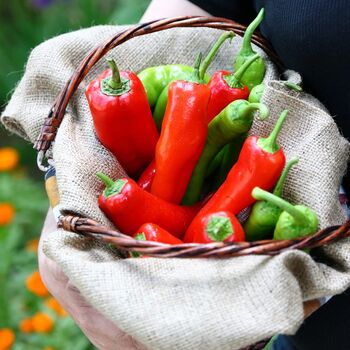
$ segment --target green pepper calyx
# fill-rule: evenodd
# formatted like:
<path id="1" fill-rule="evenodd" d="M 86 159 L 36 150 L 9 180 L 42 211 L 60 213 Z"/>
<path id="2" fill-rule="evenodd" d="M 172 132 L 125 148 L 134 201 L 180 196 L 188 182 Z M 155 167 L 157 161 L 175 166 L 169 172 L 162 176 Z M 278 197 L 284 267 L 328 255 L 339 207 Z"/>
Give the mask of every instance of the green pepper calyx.
<path id="1" fill-rule="evenodd" d="M 281 129 L 286 117 L 288 113 L 288 110 L 284 110 L 277 121 L 274 128 L 270 134 L 267 138 L 259 138 L 258 141 L 258 146 L 263 150 L 266 152 L 270 153 L 274 153 L 278 151 L 279 147 L 276 142 Z"/>
<path id="2" fill-rule="evenodd" d="M 226 217 L 220 216 L 212 216 L 209 220 L 206 226 L 205 230 L 209 238 L 214 241 L 221 242 L 222 242 L 235 232 L 234 231 L 231 221 Z"/>
<path id="3" fill-rule="evenodd" d="M 103 196 L 106 198 L 112 197 L 111 196 L 120 194 L 128 180 L 124 179 L 119 179 L 115 181 L 114 181 L 109 177 L 101 172 L 97 172 L 96 176 L 103 181 L 106 186 L 105 190 L 103 192 Z"/>
<path id="4" fill-rule="evenodd" d="M 119 96 L 124 94 L 130 91 L 131 87 L 130 86 L 130 80 L 120 76 L 120 73 L 118 68 L 114 60 L 112 59 L 107 59 L 107 61 L 112 71 L 112 75 L 102 80 L 101 85 L 101 92 L 106 95 L 111 96 Z"/>
<path id="5" fill-rule="evenodd" d="M 245 61 L 243 65 L 241 65 L 237 71 L 233 74 L 228 75 L 224 76 L 224 79 L 231 89 L 232 88 L 241 88 L 241 89 L 245 86 L 240 82 L 243 75 L 251 64 L 260 57 L 257 53 Z"/>
<path id="6" fill-rule="evenodd" d="M 144 232 L 141 232 L 137 234 L 134 238 L 136 240 L 140 241 L 144 241 L 146 240 L 146 236 L 145 236 Z M 142 256 L 143 255 L 137 252 L 131 252 L 131 256 L 134 258 L 138 258 Z"/>
<path id="7" fill-rule="evenodd" d="M 141 232 L 137 234 L 134 238 L 136 240 L 145 241 L 146 239 L 145 233 L 143 232 Z"/>

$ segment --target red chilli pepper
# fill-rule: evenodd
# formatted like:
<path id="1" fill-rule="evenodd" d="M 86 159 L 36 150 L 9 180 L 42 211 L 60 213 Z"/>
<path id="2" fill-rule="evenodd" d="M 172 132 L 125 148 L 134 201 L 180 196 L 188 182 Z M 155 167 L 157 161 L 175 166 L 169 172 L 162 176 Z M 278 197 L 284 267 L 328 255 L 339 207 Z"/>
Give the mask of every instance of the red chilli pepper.
<path id="1" fill-rule="evenodd" d="M 137 183 L 142 189 L 148 192 L 150 192 L 153 181 L 155 174 L 156 170 L 155 161 L 154 159 L 147 167 L 143 172 L 140 177 Z"/>
<path id="2" fill-rule="evenodd" d="M 152 223 L 146 223 L 141 226 L 137 231 L 137 232 L 134 236 L 135 239 L 141 240 L 145 240 L 158 242 L 170 244 L 182 244 L 183 242 L 170 233 L 168 231 L 157 225 Z"/>
<path id="3" fill-rule="evenodd" d="M 98 202 L 101 209 L 120 231 L 129 235 L 133 235 L 142 224 L 150 222 L 157 224 L 170 232 L 178 238 L 182 237 L 193 218 L 200 209 L 199 205 L 188 207 L 181 206 L 167 202 L 143 190 L 137 185 L 135 181 L 129 178 L 124 178 L 114 181 L 102 173 L 96 175 L 105 183 L 106 187 L 101 196 L 99 196 Z"/>
<path id="4" fill-rule="evenodd" d="M 195 81 L 176 81 L 170 84 L 168 102 L 162 126 L 161 135 L 157 144 L 155 157 L 156 163 L 156 172 L 151 189 L 151 193 L 163 199 L 176 204 L 180 203 L 185 192 L 192 173 L 205 145 L 208 127 L 207 118 L 207 108 L 210 95 L 210 90 L 208 86 L 200 82 L 198 71 L 200 59 L 196 60 L 195 71 L 197 75 L 192 79 Z"/>
<path id="5" fill-rule="evenodd" d="M 105 71 L 89 84 L 86 90 L 86 95 L 91 111 L 96 132 L 99 139 L 104 146 L 112 152 L 129 175 L 133 177 L 139 175 L 142 171 L 153 159 L 156 145 L 158 138 L 158 132 L 151 112 L 143 85 L 137 75 L 131 72 L 119 72 L 115 63 L 112 59 L 108 61 L 111 68 Z"/>
<path id="6" fill-rule="evenodd" d="M 210 213 L 221 211 L 228 211 L 236 215 L 243 209 L 257 201 L 252 197 L 251 193 L 255 186 L 268 190 L 272 188 L 278 180 L 286 162 L 283 150 L 276 145 L 276 140 L 288 112 L 286 109 L 282 113 L 269 137 L 265 138 L 254 136 L 248 137 L 244 143 L 238 159 L 236 163 L 232 168 L 225 181 L 217 191 L 197 215 L 186 232 L 184 242 L 192 242 L 191 233 L 193 229 L 192 226 L 196 226 L 203 216 Z"/>
<path id="7" fill-rule="evenodd" d="M 248 87 L 240 83 L 240 80 L 243 75 L 252 62 L 259 58 L 258 53 L 248 60 L 233 74 L 227 71 L 219 71 L 214 74 L 211 78 L 208 85 L 211 91 L 211 94 L 208 106 L 208 114 L 209 122 L 224 109 L 227 105 L 236 100 L 241 99 L 247 100 L 250 92 Z"/>
<path id="8" fill-rule="evenodd" d="M 240 223 L 236 217 L 231 213 L 226 211 L 222 211 L 205 215 L 201 217 L 201 219 L 196 222 L 196 225 L 191 226 L 191 230 L 188 234 L 193 238 L 192 242 L 200 243 L 223 242 L 234 242 L 245 241 L 245 234 L 243 229 Z"/>
<path id="9" fill-rule="evenodd" d="M 137 231 L 137 233 L 133 236 L 136 240 L 145 241 L 145 240 L 169 244 L 182 244 L 183 242 L 159 226 L 155 224 L 151 223 L 146 223 L 141 226 Z M 145 255 L 135 252 L 131 252 L 130 255 L 134 258 L 142 257 L 143 258 L 149 258 L 149 256 Z"/>

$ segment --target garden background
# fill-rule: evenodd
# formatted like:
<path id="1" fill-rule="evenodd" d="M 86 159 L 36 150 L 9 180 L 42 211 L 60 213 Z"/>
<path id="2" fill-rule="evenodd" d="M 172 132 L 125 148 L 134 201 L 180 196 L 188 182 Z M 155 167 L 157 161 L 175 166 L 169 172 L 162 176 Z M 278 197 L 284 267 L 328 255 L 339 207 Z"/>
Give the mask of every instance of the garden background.
<path id="1" fill-rule="evenodd" d="M 42 283 L 37 270 L 37 244 L 48 206 L 48 201 L 44 190 L 43 175 L 36 167 L 36 154 L 31 145 L 15 136 L 10 135 L 0 125 L 0 350 L 71 350 L 94 349 L 72 320 L 50 295 Z M 32 48 L 47 39 L 68 31 L 100 24 L 128 24 L 137 22 L 148 5 L 149 0 L 13 0 L 0 2 L 0 65 L 1 69 L 0 80 L 0 111 L 4 108 L 24 70 L 26 60 Z"/>

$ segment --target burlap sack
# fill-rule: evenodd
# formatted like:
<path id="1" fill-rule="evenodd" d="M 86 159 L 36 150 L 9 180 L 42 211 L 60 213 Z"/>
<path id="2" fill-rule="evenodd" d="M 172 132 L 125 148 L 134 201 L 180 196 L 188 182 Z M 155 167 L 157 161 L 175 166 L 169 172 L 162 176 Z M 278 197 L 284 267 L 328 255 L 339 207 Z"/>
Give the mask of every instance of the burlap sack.
<path id="1" fill-rule="evenodd" d="M 277 333 L 292 334 L 303 321 L 303 301 L 340 293 L 350 284 L 350 240 L 346 240 L 318 250 L 319 259 L 317 263 L 311 256 L 299 251 L 289 251 L 274 257 L 253 256 L 221 260 L 207 259 L 119 259 L 116 251 L 100 243 L 79 237 L 74 234 L 58 230 L 51 234 L 44 244 L 45 253 L 58 263 L 87 300 L 122 329 L 150 349 L 237 349 Z M 266 78 L 267 87 L 263 100 L 271 109 L 271 117 L 267 122 L 255 122 L 253 131 L 263 135 L 268 133 L 282 110 L 289 108 L 290 112 L 279 139 L 286 151 L 287 157 L 298 156 L 301 162 L 291 171 L 284 194 L 292 201 L 309 205 L 318 212 L 321 227 L 342 223 L 347 219 L 338 202 L 337 195 L 342 176 L 345 172 L 350 145 L 339 133 L 332 119 L 317 101 L 304 94 L 299 94 L 284 88 L 273 65 L 269 63 Z M 58 133 L 53 151 L 61 200 L 61 209 L 88 216 L 104 224 L 111 225 L 98 208 L 96 198 L 103 187 L 94 174 L 100 169 L 115 179 L 123 173 L 116 160 L 100 144 L 95 137 L 90 114 L 84 95 L 84 88 L 105 66 L 103 60 L 93 69 L 74 95 Z M 100 26 L 63 35 L 48 41 L 33 50 L 24 75 L 1 118 L 8 129 L 33 142 L 36 138 L 53 100 L 89 49 L 119 31 L 120 27 Z M 140 70 L 148 66 L 175 62 L 192 63 L 196 52 L 205 51 L 219 35 L 219 31 L 210 29 L 175 29 L 131 40 L 110 53 L 117 61 L 121 69 Z M 210 72 L 219 68 L 230 69 L 233 56 L 236 52 L 241 40 L 236 38 L 231 46 L 225 44 Z"/>

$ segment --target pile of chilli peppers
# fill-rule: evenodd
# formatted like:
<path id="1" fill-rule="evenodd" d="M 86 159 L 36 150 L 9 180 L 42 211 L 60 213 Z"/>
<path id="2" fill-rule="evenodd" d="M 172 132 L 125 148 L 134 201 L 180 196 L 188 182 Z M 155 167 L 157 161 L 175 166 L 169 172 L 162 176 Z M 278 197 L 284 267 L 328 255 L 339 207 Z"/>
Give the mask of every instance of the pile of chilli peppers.
<path id="1" fill-rule="evenodd" d="M 235 35 L 232 31 L 223 33 L 204 59 L 201 52 L 194 58 L 194 67 L 181 64 L 166 65 L 147 68 L 138 74 L 128 71 L 120 72 L 114 60 L 108 60 L 110 69 L 106 70 L 88 85 L 86 94 L 98 139 L 117 159 L 129 176 L 113 180 L 101 172 L 96 175 L 105 185 L 105 189 L 98 199 L 99 207 L 120 231 L 139 240 L 149 240 L 168 244 L 253 241 L 264 239 L 291 239 L 312 234 L 318 230 L 318 219 L 313 210 L 302 205 L 294 205 L 281 198 L 283 185 L 289 171 L 299 161 L 295 158 L 287 162 L 283 149 L 278 144 L 278 135 L 288 114 L 287 110 L 283 111 L 270 134 L 265 137 L 248 134 L 255 117 L 263 121 L 270 115 L 267 106 L 260 102 L 264 89 L 263 79 L 266 71 L 266 65 L 263 58 L 252 49 L 251 40 L 253 33 L 264 17 L 264 8 L 246 30 L 241 49 L 233 64 L 234 72 L 221 70 L 209 76 L 206 71 L 225 41 L 232 40 Z M 249 218 L 242 224 L 236 217 L 243 209 L 250 207 Z"/>

